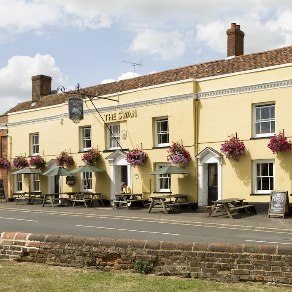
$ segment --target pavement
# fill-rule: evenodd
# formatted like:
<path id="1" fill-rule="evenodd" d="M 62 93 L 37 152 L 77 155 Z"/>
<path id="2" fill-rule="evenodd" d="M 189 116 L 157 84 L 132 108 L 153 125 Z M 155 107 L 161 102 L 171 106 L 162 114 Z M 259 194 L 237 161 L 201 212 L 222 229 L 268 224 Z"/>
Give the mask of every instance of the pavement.
<path id="1" fill-rule="evenodd" d="M 241 214 L 232 219 L 225 215 L 217 216 L 209 216 L 208 212 L 203 207 L 193 211 L 187 210 L 183 210 L 179 213 L 170 213 L 166 214 L 161 211 L 161 209 L 153 209 L 151 213 L 148 213 L 148 208 L 129 208 L 124 207 L 120 208 L 104 207 L 91 207 L 85 208 L 85 205 L 72 207 L 59 206 L 53 207 L 49 204 L 46 204 L 43 208 L 41 204 L 28 204 L 12 202 L 5 202 L 5 200 L 0 200 L 0 215 L 2 209 L 14 211 L 27 212 L 32 212 L 63 213 L 75 215 L 79 214 L 82 215 L 103 216 L 139 219 L 155 221 L 186 223 L 203 225 L 207 226 L 228 227 L 239 229 L 266 230 L 288 232 L 292 232 L 292 214 L 286 215 L 284 219 L 280 217 L 268 217 L 268 204 L 256 205 L 257 215 L 251 215 Z"/>

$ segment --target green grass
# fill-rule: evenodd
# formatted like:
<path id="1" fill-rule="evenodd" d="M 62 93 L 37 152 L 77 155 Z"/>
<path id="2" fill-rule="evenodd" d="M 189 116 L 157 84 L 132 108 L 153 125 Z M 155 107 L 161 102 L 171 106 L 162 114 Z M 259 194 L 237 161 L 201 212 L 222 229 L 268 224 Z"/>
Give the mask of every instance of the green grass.
<path id="1" fill-rule="evenodd" d="M 175 291 L 206 291 L 210 292 L 214 291 L 235 292 L 239 291 L 246 292 L 262 291 L 262 292 L 285 291 L 292 291 L 292 287 L 271 286 L 260 284 L 238 283 L 221 283 L 213 281 L 190 279 L 184 279 L 173 277 L 163 277 L 133 273 L 117 272 L 102 272 L 94 270 L 69 268 L 27 263 L 21 263 L 4 261 L 0 261 L 0 291 L 12 292 L 26 292 L 49 291 L 49 292 L 60 291 L 64 292 L 69 291 L 79 292 L 84 291 L 88 292 L 93 291 L 111 292 L 118 291 L 137 292 L 141 291 L 145 292 L 156 291 L 162 292 Z"/>

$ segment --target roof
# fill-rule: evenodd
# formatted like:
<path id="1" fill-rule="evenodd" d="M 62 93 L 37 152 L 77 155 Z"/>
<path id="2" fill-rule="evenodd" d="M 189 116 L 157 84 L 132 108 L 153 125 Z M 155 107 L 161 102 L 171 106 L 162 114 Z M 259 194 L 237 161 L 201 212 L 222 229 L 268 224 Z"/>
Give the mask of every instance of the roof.
<path id="1" fill-rule="evenodd" d="M 214 61 L 197 64 L 173 69 L 156 73 L 119 81 L 110 83 L 98 85 L 86 88 L 93 94 L 101 96 L 140 88 L 172 82 L 180 81 L 193 78 L 196 79 L 216 76 L 233 73 L 279 65 L 283 64 L 292 63 L 292 46 L 286 47 L 259 53 L 236 56 L 233 58 Z M 64 94 L 54 94 L 52 95 L 44 96 L 34 104 L 31 100 L 29 101 L 20 103 L 6 113 L 12 113 L 36 108 L 40 108 L 64 103 L 68 99 L 68 95 Z"/>

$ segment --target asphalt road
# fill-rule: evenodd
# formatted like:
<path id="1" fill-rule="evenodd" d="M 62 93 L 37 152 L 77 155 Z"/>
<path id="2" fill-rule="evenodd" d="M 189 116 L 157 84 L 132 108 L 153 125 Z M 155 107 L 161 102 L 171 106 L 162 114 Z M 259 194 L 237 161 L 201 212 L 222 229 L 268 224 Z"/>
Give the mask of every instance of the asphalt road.
<path id="1" fill-rule="evenodd" d="M 136 217 L 118 216 L 110 207 L 107 214 L 83 213 L 71 212 L 66 209 L 55 208 L 49 211 L 47 210 L 13 209 L 0 209 L 0 232 L 7 231 L 13 231 L 33 233 L 52 234 L 75 235 L 89 237 L 116 238 L 146 240 L 181 241 L 203 242 L 208 243 L 216 242 L 227 243 L 277 244 L 292 245 L 292 232 L 277 230 L 247 230 L 238 226 L 220 226 L 200 222 L 188 223 L 166 221 L 148 218 L 140 219 Z"/>

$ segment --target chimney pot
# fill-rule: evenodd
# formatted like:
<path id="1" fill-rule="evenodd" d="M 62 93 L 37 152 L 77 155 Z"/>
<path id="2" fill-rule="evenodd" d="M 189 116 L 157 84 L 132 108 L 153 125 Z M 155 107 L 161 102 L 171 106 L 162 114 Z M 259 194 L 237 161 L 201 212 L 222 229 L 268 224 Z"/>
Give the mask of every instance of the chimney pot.
<path id="1" fill-rule="evenodd" d="M 231 23 L 231 28 L 226 31 L 227 35 L 227 57 L 234 56 L 244 55 L 244 32 L 240 30 L 240 25 L 239 25 L 235 23 Z"/>
<path id="2" fill-rule="evenodd" d="M 42 75 L 35 75 L 37 76 L 32 76 L 32 102 L 37 102 L 43 96 L 50 95 L 51 93 L 51 83 L 52 79 L 50 76 Z"/>

